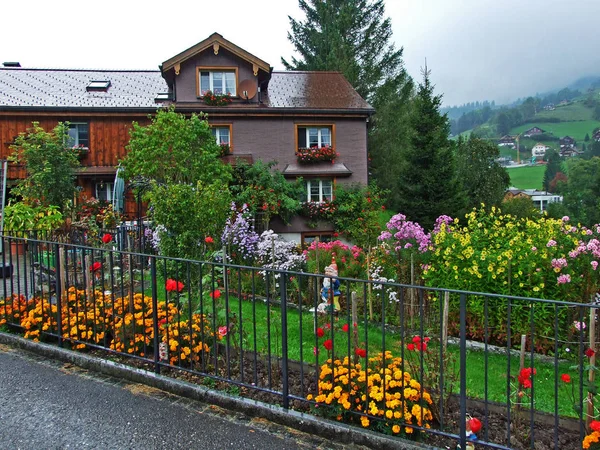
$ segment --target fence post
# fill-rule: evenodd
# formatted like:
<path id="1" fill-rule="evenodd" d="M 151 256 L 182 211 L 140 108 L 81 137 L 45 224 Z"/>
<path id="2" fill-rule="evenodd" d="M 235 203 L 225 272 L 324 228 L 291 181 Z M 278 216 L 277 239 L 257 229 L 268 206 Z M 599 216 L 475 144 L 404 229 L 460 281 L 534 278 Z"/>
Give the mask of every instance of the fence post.
<path id="1" fill-rule="evenodd" d="M 466 387 L 466 295 L 462 292 L 460 295 L 460 360 L 459 364 L 460 368 L 460 414 L 459 418 L 460 434 L 460 449 L 466 449 Z"/>
<path id="2" fill-rule="evenodd" d="M 281 318 L 282 322 L 281 326 L 282 336 L 282 379 L 283 409 L 289 409 L 289 388 L 288 381 L 289 377 L 288 368 L 288 344 L 287 337 L 288 339 L 287 324 L 287 291 L 286 287 L 287 279 L 287 272 L 280 272 L 280 290 L 281 312 Z"/>
<path id="3" fill-rule="evenodd" d="M 62 264 L 59 244 L 55 242 L 54 246 L 55 262 L 57 268 L 55 278 L 55 291 L 57 307 L 57 325 L 58 343 L 59 347 L 63 347 L 62 320 L 62 294 L 61 290 L 62 280 L 61 281 L 62 274 L 60 270 L 58 270 L 61 264 Z"/>
<path id="4" fill-rule="evenodd" d="M 152 305 L 153 337 L 154 365 L 155 373 L 160 374 L 159 336 L 158 317 L 157 285 L 156 257 L 150 255 L 151 267 L 151 276 L 152 298 Z"/>
<path id="5" fill-rule="evenodd" d="M 596 348 L 596 338 L 595 321 L 596 309 L 592 307 L 590 308 L 589 325 L 589 348 L 594 352 L 590 358 L 590 367 L 588 376 L 588 380 L 591 387 L 594 385 L 596 361 L 596 356 L 595 352 Z M 586 425 L 589 427 L 592 420 L 595 416 L 594 399 L 594 395 L 592 392 L 588 392 L 587 415 Z"/>

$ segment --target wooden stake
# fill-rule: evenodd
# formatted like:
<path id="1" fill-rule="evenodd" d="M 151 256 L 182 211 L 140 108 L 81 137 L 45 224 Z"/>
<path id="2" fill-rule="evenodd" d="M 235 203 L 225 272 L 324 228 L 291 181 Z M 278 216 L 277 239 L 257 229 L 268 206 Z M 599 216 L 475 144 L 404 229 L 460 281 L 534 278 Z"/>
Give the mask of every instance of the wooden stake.
<path id="1" fill-rule="evenodd" d="M 448 340 L 448 326 L 449 304 L 450 294 L 447 290 L 444 294 L 443 316 L 442 329 L 442 344 L 443 354 L 447 353 L 446 352 Z"/>
<path id="2" fill-rule="evenodd" d="M 520 361 L 520 364 L 519 375 L 521 372 L 525 367 L 526 340 L 526 335 L 521 335 Z M 518 396 L 515 408 L 518 410 L 520 409 L 520 402 L 522 397 L 521 393 L 523 392 L 520 384 L 519 382 L 518 392 Z"/>
<path id="3" fill-rule="evenodd" d="M 351 292 L 351 306 L 352 324 L 351 324 L 353 332 L 354 342 L 354 349 L 359 349 L 358 332 L 358 327 L 354 324 L 358 325 L 357 308 L 358 301 L 357 297 L 356 292 Z M 355 350 L 354 354 L 354 362 L 356 365 L 359 361 L 359 358 Z"/>

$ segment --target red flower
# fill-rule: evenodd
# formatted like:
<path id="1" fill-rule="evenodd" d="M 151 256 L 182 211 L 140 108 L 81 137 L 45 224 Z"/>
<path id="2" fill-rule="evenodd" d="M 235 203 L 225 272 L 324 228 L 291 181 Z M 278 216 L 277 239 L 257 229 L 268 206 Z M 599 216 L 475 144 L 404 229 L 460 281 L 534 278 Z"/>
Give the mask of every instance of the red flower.
<path id="1" fill-rule="evenodd" d="M 327 340 L 323 342 L 323 345 L 327 350 L 331 350 L 333 346 L 333 341 L 330 339 Z"/>
<path id="2" fill-rule="evenodd" d="M 523 368 L 520 372 L 518 378 L 519 383 L 523 386 L 523 388 L 527 389 L 532 387 L 531 376 L 536 374 L 536 369 L 534 368 Z"/>
<path id="3" fill-rule="evenodd" d="M 221 294 L 220 290 L 217 289 L 213 291 L 215 292 L 210 293 L 211 298 L 216 299 L 220 298 Z"/>
<path id="4" fill-rule="evenodd" d="M 421 341 L 421 337 L 417 335 L 418 336 L 414 336 L 412 340 L 414 342 L 412 343 L 417 343 Z"/>
<path id="5" fill-rule="evenodd" d="M 360 357 L 362 358 L 366 358 L 367 353 L 365 349 L 357 348 L 355 350 L 355 354 Z"/>
<path id="6" fill-rule="evenodd" d="M 344 332 L 348 332 L 349 330 L 349 326 L 347 323 L 342 326 L 342 331 Z"/>
<path id="7" fill-rule="evenodd" d="M 595 351 L 590 348 L 589 348 L 585 351 L 585 355 L 590 358 L 595 355 Z"/>
<path id="8" fill-rule="evenodd" d="M 476 433 L 477 433 L 481 430 L 482 424 L 480 420 L 476 418 L 471 418 L 468 422 L 471 432 Z"/>
<path id="9" fill-rule="evenodd" d="M 569 374 L 562 374 L 561 376 L 561 380 L 566 383 L 570 383 L 571 382 L 571 378 Z"/>
<path id="10" fill-rule="evenodd" d="M 167 319 L 165 318 L 162 319 L 158 322 L 159 326 L 162 326 L 166 324 L 167 323 Z"/>
<path id="11" fill-rule="evenodd" d="M 600 432 L 600 421 L 593 420 L 590 424 L 590 428 L 591 430 L 596 432 Z"/>
<path id="12" fill-rule="evenodd" d="M 207 236 L 205 239 L 205 243 L 210 244 L 214 243 L 214 239 L 210 236 Z"/>
<path id="13" fill-rule="evenodd" d="M 319 327 L 318 329 L 317 327 L 316 333 L 317 337 L 321 338 L 322 337 L 323 337 L 325 333 L 323 329 L 324 328 Z"/>
<path id="14" fill-rule="evenodd" d="M 106 244 L 110 243 L 112 240 L 112 235 L 108 233 L 107 233 L 103 235 L 102 240 L 103 243 Z"/>
<path id="15" fill-rule="evenodd" d="M 176 292 L 180 292 L 184 289 L 184 284 L 181 282 L 177 281 L 173 279 L 167 279 L 166 284 L 166 290 L 169 292 L 178 291 Z"/>
<path id="16" fill-rule="evenodd" d="M 407 344 L 407 349 L 410 351 L 414 351 L 415 349 L 415 344 L 411 343 Z"/>
<path id="17" fill-rule="evenodd" d="M 97 271 L 101 268 L 102 264 L 99 262 L 94 262 L 90 267 L 90 272 L 93 272 Z"/>

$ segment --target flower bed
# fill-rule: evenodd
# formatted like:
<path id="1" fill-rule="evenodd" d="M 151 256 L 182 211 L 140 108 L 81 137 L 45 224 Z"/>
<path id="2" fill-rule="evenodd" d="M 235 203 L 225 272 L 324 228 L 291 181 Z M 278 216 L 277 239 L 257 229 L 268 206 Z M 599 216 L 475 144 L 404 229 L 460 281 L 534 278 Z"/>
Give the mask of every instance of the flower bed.
<path id="1" fill-rule="evenodd" d="M 314 163 L 324 161 L 329 161 L 333 163 L 339 155 L 332 146 L 325 146 L 322 147 L 299 148 L 296 152 L 297 159 L 299 163 Z"/>

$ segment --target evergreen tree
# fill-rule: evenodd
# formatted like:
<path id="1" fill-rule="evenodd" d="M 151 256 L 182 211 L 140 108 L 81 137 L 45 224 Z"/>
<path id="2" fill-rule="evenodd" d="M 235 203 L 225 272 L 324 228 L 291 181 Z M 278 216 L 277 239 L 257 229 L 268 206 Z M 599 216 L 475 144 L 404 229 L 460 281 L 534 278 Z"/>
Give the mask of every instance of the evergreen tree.
<path id="1" fill-rule="evenodd" d="M 483 140 L 471 134 L 468 140 L 459 139 L 457 143 L 457 173 L 467 200 L 466 208 L 479 207 L 482 203 L 488 206 L 498 206 L 502 201 L 510 182 L 510 177 L 506 169 L 499 164 L 496 160 L 500 155 L 498 146 Z"/>
<path id="2" fill-rule="evenodd" d="M 550 191 L 551 188 L 550 185 L 552 181 L 561 170 L 561 166 L 562 162 L 559 153 L 555 150 L 551 149 L 546 152 L 545 159 L 547 163 L 543 179 L 543 187 L 545 191 Z"/>
<path id="3" fill-rule="evenodd" d="M 287 70 L 319 70 L 340 71 L 363 98 L 371 101 L 375 95 L 377 88 L 389 80 L 406 78 L 402 60 L 402 48 L 396 49 L 391 40 L 392 35 L 391 20 L 384 17 L 385 9 L 383 0 L 299 0 L 299 6 L 306 16 L 305 21 L 299 21 L 289 17 L 291 30 L 288 34 L 288 38 L 300 55 L 299 59 L 292 57 L 289 62 L 282 57 L 282 62 Z"/>
<path id="4" fill-rule="evenodd" d="M 424 228 L 432 228 L 437 217 L 443 214 L 454 215 L 462 209 L 464 202 L 456 174 L 453 143 L 449 139 L 449 126 L 447 115 L 440 115 L 441 96 L 434 96 L 434 86 L 430 83 L 429 72 L 426 67 L 423 73 L 423 81 L 419 86 L 413 105 L 413 111 L 410 118 L 411 132 L 410 145 L 402 154 L 402 163 L 399 171 L 400 211 L 406 215 L 408 219 L 419 222 Z"/>
<path id="5" fill-rule="evenodd" d="M 586 133 L 584 140 L 584 142 L 589 142 L 590 138 L 589 133 Z"/>

